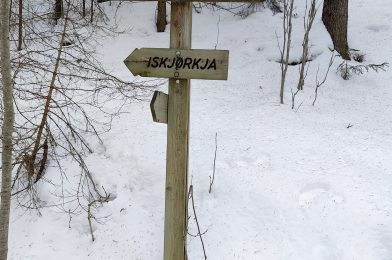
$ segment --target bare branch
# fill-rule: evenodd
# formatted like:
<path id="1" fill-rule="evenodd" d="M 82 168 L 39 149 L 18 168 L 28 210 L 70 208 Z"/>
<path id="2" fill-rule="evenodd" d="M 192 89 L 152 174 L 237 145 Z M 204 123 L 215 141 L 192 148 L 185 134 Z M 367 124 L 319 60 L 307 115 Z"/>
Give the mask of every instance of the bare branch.
<path id="1" fill-rule="evenodd" d="M 217 135 L 218 135 L 216 132 L 215 137 L 215 149 L 214 158 L 213 167 L 213 171 L 212 178 L 210 175 L 210 178 L 209 193 L 213 192 L 212 191 L 212 187 L 214 183 L 215 177 L 216 164 L 217 150 Z"/>

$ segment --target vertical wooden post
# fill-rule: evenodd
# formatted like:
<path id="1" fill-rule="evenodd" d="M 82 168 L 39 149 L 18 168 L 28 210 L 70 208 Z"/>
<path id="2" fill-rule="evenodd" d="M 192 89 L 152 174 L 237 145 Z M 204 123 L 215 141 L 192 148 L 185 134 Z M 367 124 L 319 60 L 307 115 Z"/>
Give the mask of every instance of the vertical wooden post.
<path id="1" fill-rule="evenodd" d="M 187 210 L 188 166 L 189 115 L 190 99 L 190 80 L 184 79 L 177 79 L 171 78 L 169 82 L 168 120 L 167 143 L 166 189 L 165 194 L 164 255 L 164 260 L 186 260 Z M 179 49 L 191 49 L 192 22 L 192 3 L 183 1 L 172 1 L 171 10 L 170 43 L 170 48 Z"/>
<path id="2" fill-rule="evenodd" d="M 158 0 L 157 7 L 157 13 L 156 20 L 157 32 L 164 32 L 166 28 L 167 23 L 166 16 L 166 1 Z"/>

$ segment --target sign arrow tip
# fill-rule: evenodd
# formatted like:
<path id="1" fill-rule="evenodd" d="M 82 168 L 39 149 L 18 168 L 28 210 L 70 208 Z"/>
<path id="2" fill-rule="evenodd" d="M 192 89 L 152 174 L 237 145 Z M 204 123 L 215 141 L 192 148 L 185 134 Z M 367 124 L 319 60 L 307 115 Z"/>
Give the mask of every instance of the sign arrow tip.
<path id="1" fill-rule="evenodd" d="M 140 50 L 138 49 L 140 48 L 135 48 L 131 54 L 123 61 L 124 63 L 133 75 L 136 76 L 140 74 L 140 73 L 137 68 L 137 66 L 134 66 L 137 59 L 138 54 Z"/>

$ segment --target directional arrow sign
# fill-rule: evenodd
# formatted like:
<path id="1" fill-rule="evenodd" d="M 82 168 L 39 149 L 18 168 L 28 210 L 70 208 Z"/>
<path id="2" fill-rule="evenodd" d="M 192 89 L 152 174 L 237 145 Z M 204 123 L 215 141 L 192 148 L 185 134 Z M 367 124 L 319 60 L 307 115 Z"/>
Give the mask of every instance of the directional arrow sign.
<path id="1" fill-rule="evenodd" d="M 186 79 L 198 79 L 221 80 L 226 80 L 228 73 L 228 65 L 229 51 L 225 50 L 201 50 L 193 49 L 189 50 L 177 49 L 149 48 L 142 48 L 140 49 L 136 49 L 126 58 L 124 62 L 133 75 L 139 75 L 143 77 L 171 78 Z"/>

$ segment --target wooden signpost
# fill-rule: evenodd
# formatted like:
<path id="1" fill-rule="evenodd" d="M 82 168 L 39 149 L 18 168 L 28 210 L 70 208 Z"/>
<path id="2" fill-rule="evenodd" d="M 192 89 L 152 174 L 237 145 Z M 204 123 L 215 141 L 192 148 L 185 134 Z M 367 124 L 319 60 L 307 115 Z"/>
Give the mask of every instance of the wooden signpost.
<path id="1" fill-rule="evenodd" d="M 187 260 L 186 245 L 187 228 L 188 159 L 189 125 L 190 99 L 190 79 L 226 80 L 228 73 L 228 60 L 229 52 L 224 50 L 191 50 L 192 22 L 192 0 L 171 0 L 170 49 L 148 48 L 135 49 L 124 62 L 133 74 L 148 77 L 154 77 L 169 78 L 169 88 L 168 95 L 161 92 L 155 92 L 151 105 L 151 109 L 154 122 L 167 123 L 167 152 L 165 198 L 164 247 L 164 260 Z M 259 2 L 252 0 L 223 0 L 219 2 Z"/>
<path id="2" fill-rule="evenodd" d="M 171 78 L 192 79 L 226 80 L 228 71 L 228 60 L 229 52 L 225 50 L 193 50 L 180 49 L 144 48 L 136 49 L 126 58 L 124 62 L 134 76 L 139 75 L 145 77 Z"/>

